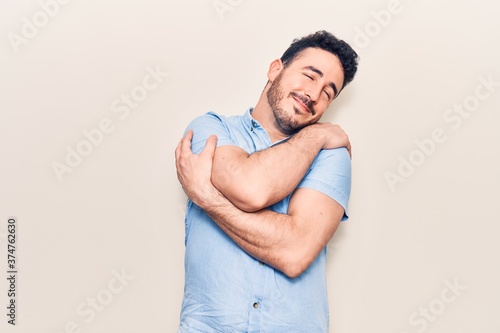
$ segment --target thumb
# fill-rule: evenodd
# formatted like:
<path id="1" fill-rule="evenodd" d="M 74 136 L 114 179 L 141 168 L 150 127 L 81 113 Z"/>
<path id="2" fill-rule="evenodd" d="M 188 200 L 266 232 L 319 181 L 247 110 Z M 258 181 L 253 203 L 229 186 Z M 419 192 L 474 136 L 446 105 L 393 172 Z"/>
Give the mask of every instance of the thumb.
<path id="1" fill-rule="evenodd" d="M 216 135 L 212 135 L 207 139 L 206 144 L 203 150 L 200 154 L 201 155 L 208 155 L 209 157 L 213 159 L 217 142 L 218 138 Z"/>

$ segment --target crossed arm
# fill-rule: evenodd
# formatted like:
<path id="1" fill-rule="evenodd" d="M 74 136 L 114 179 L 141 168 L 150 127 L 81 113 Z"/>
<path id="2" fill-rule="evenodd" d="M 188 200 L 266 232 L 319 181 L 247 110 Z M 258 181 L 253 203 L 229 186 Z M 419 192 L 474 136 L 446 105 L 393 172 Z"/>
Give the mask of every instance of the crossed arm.
<path id="1" fill-rule="evenodd" d="M 186 193 L 194 203 L 201 207 L 241 248 L 254 257 L 268 264 L 292 278 L 301 274 L 313 261 L 333 235 L 344 213 L 344 209 L 334 200 L 321 192 L 305 188 L 296 189 L 291 198 L 287 214 L 282 214 L 263 208 L 282 199 L 292 193 L 307 171 L 320 149 L 348 146 L 349 142 L 344 132 L 340 128 L 330 124 L 316 124 L 305 128 L 287 142 L 250 155 L 238 148 L 225 146 L 216 149 L 216 137 L 212 136 L 208 139 L 204 150 L 197 156 L 190 151 L 192 132 L 188 132 L 176 149 L 176 162 L 178 177 Z M 225 167 L 231 160 L 230 168 Z"/>

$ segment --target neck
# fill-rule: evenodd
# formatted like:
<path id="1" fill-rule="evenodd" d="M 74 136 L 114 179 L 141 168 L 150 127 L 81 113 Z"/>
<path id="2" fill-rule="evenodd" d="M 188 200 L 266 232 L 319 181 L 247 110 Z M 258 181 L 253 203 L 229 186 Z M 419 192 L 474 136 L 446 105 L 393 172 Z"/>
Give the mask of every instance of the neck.
<path id="1" fill-rule="evenodd" d="M 289 135 L 283 133 L 278 126 L 274 117 L 273 111 L 269 103 L 267 98 L 267 94 L 268 86 L 266 86 L 259 99 L 252 113 L 252 117 L 260 123 L 261 125 L 267 132 L 270 137 L 272 143 L 282 140 L 288 137 Z"/>

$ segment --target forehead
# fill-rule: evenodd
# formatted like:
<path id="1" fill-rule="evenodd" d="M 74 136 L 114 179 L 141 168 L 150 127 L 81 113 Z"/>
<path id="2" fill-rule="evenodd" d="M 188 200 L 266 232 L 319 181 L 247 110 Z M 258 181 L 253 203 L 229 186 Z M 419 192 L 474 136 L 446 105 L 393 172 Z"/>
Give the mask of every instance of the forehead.
<path id="1" fill-rule="evenodd" d="M 337 56 L 325 50 L 317 48 L 308 48 L 301 51 L 289 65 L 289 67 L 298 70 L 303 69 L 309 66 L 312 66 L 320 70 L 324 75 L 325 79 L 336 84 L 339 89 L 343 85 L 344 75 L 341 63 Z"/>

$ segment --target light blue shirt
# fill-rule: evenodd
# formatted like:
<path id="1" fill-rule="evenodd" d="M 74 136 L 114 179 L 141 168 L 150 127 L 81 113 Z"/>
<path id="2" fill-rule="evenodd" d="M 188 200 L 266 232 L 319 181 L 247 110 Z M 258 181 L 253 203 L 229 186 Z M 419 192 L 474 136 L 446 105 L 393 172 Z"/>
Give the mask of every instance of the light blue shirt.
<path id="1" fill-rule="evenodd" d="M 188 200 L 185 224 L 185 286 L 181 312 L 181 319 L 178 333 L 247 332 L 286 333 L 319 333 L 328 331 L 328 304 L 326 278 L 326 246 L 319 254 L 312 264 L 299 277 L 292 279 L 247 254 L 227 236 L 203 210 Z M 192 151 L 197 154 L 201 152 L 208 137 L 212 134 L 218 135 L 218 146 L 231 145 L 240 147 L 250 154 L 273 146 L 267 132 L 251 115 L 253 109 L 249 109 L 243 116 L 226 117 L 212 113 L 208 113 L 193 120 L 187 128 L 193 130 Z M 347 208 L 351 184 L 351 163 L 349 155 L 345 148 L 321 150 L 298 187 L 310 188 L 322 192 L 337 201 L 344 208 L 345 214 L 343 220 L 347 219 Z M 269 208 L 275 211 L 286 215 L 291 195 Z"/>

